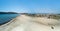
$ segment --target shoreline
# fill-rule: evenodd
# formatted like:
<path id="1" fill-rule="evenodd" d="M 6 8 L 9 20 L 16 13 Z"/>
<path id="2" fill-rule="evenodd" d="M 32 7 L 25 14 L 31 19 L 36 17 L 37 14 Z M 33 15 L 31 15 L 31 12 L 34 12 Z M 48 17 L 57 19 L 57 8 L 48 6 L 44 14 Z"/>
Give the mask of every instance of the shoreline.
<path id="1" fill-rule="evenodd" d="M 49 19 L 44 17 L 30 17 L 30 16 L 26 16 L 26 15 L 19 15 L 19 16 L 17 16 L 16 18 L 12 19 L 11 21 L 1 26 L 0 27 L 3 28 L 4 30 L 9 31 L 12 29 L 18 26 L 20 26 L 20 25 L 25 25 L 25 26 L 28 26 L 29 25 L 29 23 L 35 24 L 36 23 L 35 27 L 38 24 L 39 26 L 41 25 L 44 27 L 44 26 L 46 26 L 45 28 L 50 26 L 50 25 L 46 23 L 51 23 L 52 25 L 54 25 L 54 21 L 56 25 L 56 22 L 58 22 L 57 20 L 54 20 L 53 18 L 51 22 L 51 19 Z M 8 27 L 8 29 L 6 27 Z M 50 20 L 48 21 L 48 20 Z M 39 25 L 39 24 L 41 24 Z M 49 22 L 50 21 L 50 22 Z M 53 21 L 53 22 L 52 22 Z M 31 25 L 30 25 L 31 26 Z M 46 25 L 47 25 L 47 26 Z M 6 28 L 6 29 L 5 29 Z"/>

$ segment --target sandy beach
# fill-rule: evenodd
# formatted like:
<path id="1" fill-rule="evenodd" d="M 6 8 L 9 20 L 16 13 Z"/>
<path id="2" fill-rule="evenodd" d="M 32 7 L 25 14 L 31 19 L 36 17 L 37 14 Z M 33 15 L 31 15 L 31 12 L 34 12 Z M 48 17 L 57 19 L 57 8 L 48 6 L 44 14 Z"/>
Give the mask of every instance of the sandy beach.
<path id="1" fill-rule="evenodd" d="M 8 23 L 6 24 L 1 26 L 0 28 L 1 30 L 0 31 L 56 31 L 60 31 L 60 21 L 59 21 L 55 19 L 51 19 L 44 17 L 32 17 L 24 15 L 21 15 L 17 17 L 12 20 Z M 4 30 L 2 30 L 2 29 L 3 29 Z"/>

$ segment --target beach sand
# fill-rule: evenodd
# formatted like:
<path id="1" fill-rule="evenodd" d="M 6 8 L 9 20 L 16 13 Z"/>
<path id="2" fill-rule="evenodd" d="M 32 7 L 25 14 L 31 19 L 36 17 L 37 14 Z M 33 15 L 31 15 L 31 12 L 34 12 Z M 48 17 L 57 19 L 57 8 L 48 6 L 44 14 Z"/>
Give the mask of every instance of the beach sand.
<path id="1" fill-rule="evenodd" d="M 12 20 L 8 23 L 0 27 L 1 30 L 0 31 L 60 31 L 60 21 L 53 19 L 49 19 L 45 17 L 32 17 L 24 15 L 21 15 Z"/>

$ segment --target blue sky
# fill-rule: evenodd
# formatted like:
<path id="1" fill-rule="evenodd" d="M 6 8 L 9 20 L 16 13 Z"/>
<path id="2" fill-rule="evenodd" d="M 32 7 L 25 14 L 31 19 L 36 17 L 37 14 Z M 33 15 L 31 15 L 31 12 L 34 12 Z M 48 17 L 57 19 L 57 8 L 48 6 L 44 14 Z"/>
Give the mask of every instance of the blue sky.
<path id="1" fill-rule="evenodd" d="M 60 13 L 60 0 L 0 0 L 0 12 L 14 12 L 27 13 Z"/>

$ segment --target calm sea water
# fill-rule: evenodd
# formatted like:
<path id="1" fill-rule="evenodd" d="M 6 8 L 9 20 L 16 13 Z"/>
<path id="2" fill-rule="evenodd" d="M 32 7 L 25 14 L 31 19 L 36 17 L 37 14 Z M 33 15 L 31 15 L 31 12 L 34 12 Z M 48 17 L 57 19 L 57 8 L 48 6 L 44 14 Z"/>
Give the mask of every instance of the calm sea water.
<path id="1" fill-rule="evenodd" d="M 0 14 L 0 25 L 2 25 L 10 21 L 14 18 L 18 16 L 20 14 Z"/>

